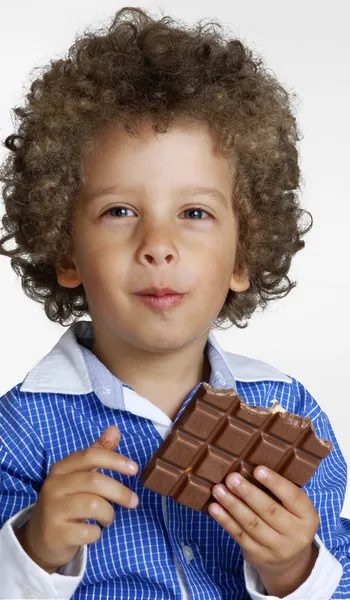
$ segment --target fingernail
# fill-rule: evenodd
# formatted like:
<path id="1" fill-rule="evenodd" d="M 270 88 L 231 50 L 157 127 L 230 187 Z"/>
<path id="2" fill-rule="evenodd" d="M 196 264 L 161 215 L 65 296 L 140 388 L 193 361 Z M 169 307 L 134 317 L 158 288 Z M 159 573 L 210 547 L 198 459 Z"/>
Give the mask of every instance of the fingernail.
<path id="1" fill-rule="evenodd" d="M 224 511 L 223 510 L 218 504 L 211 504 L 209 507 L 209 511 L 212 515 L 217 516 L 222 516 Z"/>
<path id="2" fill-rule="evenodd" d="M 128 461 L 126 467 L 127 465 L 127 470 L 128 470 L 133 473 L 136 473 L 138 469 L 138 464 L 133 461 Z"/>
<path id="3" fill-rule="evenodd" d="M 241 481 L 240 477 L 237 475 L 233 475 L 229 477 L 227 482 L 229 487 L 236 487 L 240 485 Z"/>
<path id="4" fill-rule="evenodd" d="M 136 507 L 138 504 L 139 500 L 138 496 L 134 493 L 132 493 L 131 499 L 129 505 L 132 508 Z"/>
<path id="5" fill-rule="evenodd" d="M 223 497 L 227 495 L 227 492 L 223 485 L 221 485 L 213 489 L 213 493 L 214 497 Z"/>
<path id="6" fill-rule="evenodd" d="M 256 472 L 257 477 L 260 479 L 265 479 L 268 477 L 269 473 L 267 468 L 265 467 L 259 467 L 259 468 Z"/>

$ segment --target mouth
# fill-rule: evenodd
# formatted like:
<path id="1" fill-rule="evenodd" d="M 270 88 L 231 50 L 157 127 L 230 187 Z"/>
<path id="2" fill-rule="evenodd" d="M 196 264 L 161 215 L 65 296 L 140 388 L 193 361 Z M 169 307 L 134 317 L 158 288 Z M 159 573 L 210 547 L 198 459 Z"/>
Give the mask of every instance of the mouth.
<path id="1" fill-rule="evenodd" d="M 169 288 L 162 288 L 150 287 L 142 290 L 136 293 L 142 302 L 151 308 L 158 310 L 164 310 L 176 307 L 183 299 L 185 295 Z"/>
<path id="2" fill-rule="evenodd" d="M 183 295 L 182 293 L 177 291 L 170 288 L 152 287 L 151 287 L 143 289 L 135 293 L 138 295 L 143 295 L 141 296 L 147 295 L 159 297 L 162 297 L 168 295 Z"/>

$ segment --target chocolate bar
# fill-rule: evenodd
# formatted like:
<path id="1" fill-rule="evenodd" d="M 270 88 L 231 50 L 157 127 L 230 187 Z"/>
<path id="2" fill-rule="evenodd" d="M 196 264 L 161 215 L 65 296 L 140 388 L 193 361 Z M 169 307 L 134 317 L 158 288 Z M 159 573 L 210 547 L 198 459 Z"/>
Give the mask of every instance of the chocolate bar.
<path id="1" fill-rule="evenodd" d="M 316 471 L 321 461 L 329 454 L 333 447 L 332 443 L 318 438 L 309 417 L 304 418 L 284 410 L 276 400 L 273 408 L 253 407 L 244 402 L 235 389 L 219 390 L 204 383 L 199 388 L 161 445 L 141 473 L 140 478 L 144 486 L 160 494 L 173 497 L 176 501 L 194 510 L 208 512 L 209 503 L 216 501 L 211 492 L 213 485 L 223 482 L 229 473 L 237 472 L 276 499 L 274 495 L 252 476 L 256 465 L 264 465 L 277 472 L 300 487 L 304 486 Z"/>

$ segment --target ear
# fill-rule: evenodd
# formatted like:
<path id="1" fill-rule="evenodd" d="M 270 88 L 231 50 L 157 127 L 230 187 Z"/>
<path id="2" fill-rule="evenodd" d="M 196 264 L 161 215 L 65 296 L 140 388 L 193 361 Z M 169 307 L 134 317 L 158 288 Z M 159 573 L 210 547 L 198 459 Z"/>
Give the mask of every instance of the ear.
<path id="1" fill-rule="evenodd" d="M 56 266 L 56 275 L 58 283 L 63 287 L 70 288 L 74 288 L 79 286 L 82 281 L 77 268 L 74 261 L 66 261 L 64 264 Z"/>
<path id="2" fill-rule="evenodd" d="M 247 290 L 250 286 L 250 282 L 249 277 L 246 271 L 242 269 L 239 269 L 235 270 L 231 277 L 230 284 L 230 289 L 233 291 L 238 292 L 242 292 Z"/>

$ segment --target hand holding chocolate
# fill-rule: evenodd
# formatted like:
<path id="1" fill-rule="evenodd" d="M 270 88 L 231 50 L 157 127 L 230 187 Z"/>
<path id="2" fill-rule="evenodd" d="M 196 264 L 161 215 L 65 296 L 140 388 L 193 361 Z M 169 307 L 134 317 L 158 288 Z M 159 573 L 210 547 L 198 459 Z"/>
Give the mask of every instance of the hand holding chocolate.
<path id="1" fill-rule="evenodd" d="M 317 437 L 310 418 L 303 418 L 282 408 L 277 401 L 271 409 L 249 406 L 234 389 L 219 390 L 204 383 L 199 388 L 161 445 L 139 476 L 144 486 L 163 495 L 171 496 L 178 502 L 195 510 L 207 512 L 208 505 L 215 500 L 211 493 L 213 485 L 222 482 L 230 472 L 238 472 L 247 479 L 271 495 L 270 491 L 254 478 L 253 471 L 257 465 L 264 465 L 277 472 L 300 487 L 304 486 L 316 471 L 322 459 L 328 456 L 333 447 L 331 441 L 324 441 Z"/>

